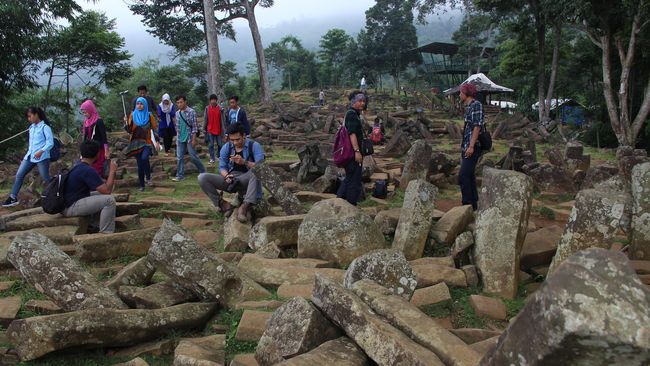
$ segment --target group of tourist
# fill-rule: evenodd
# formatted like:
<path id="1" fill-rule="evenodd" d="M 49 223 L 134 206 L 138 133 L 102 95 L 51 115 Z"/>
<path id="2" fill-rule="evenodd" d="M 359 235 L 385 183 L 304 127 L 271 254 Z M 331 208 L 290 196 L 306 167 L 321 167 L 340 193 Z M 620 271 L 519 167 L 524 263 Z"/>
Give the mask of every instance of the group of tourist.
<path id="1" fill-rule="evenodd" d="M 209 102 L 204 111 L 204 123 L 200 129 L 197 119 L 197 114 L 188 104 L 185 95 L 176 96 L 174 104 L 167 93 L 156 107 L 152 97 L 148 95 L 146 86 L 140 86 L 131 111 L 124 119 L 124 128 L 129 134 L 129 143 L 125 151 L 127 156 L 137 160 L 139 191 L 153 185 L 149 158 L 156 153 L 155 147 L 161 140 L 165 155 L 169 157 L 174 137 L 176 141 L 177 172 L 173 180 L 178 182 L 185 178 L 184 157 L 187 152 L 199 172 L 198 181 L 200 188 L 226 217 L 230 217 L 236 209 L 223 199 L 223 192 L 236 193 L 241 197 L 235 218 L 242 222 L 248 221 L 251 207 L 260 200 L 262 193 L 261 185 L 252 170 L 265 158 L 262 146 L 249 138 L 250 128 L 246 113 L 238 104 L 238 96 L 229 97 L 227 110 L 220 104 L 216 95 L 210 95 Z M 100 233 L 112 233 L 115 229 L 116 202 L 112 194 L 118 164 L 110 159 L 111 151 L 108 141 L 106 127 L 92 100 L 86 100 L 79 106 L 84 119 L 81 131 L 80 160 L 67 174 L 68 179 L 64 189 L 65 207 L 62 213 L 66 217 L 83 216 L 98 216 Z M 475 171 L 481 152 L 479 137 L 485 126 L 482 104 L 475 99 L 477 89 L 471 83 L 461 86 L 460 97 L 466 108 L 459 179 L 463 204 L 471 205 L 476 211 L 478 199 Z M 54 136 L 42 108 L 30 107 L 25 114 L 30 123 L 28 149 L 18 169 L 13 187 L 3 206 L 10 207 L 18 204 L 18 194 L 26 175 L 36 166 L 44 183 L 50 182 L 49 167 L 51 150 L 54 145 Z M 361 116 L 367 105 L 367 91 L 361 90 L 349 95 L 350 104 L 344 121 L 355 156 L 344 165 L 345 177 L 338 188 L 337 195 L 355 206 L 363 196 L 362 176 L 363 160 L 361 145 L 364 138 L 364 128 L 368 128 Z M 208 146 L 211 166 L 218 162 L 217 174 L 208 173 L 194 148 L 201 129 L 204 133 Z M 383 140 L 384 130 L 380 120 L 376 120 L 369 133 L 380 134 Z M 324 93 L 320 91 L 319 100 L 324 103 Z M 365 77 L 360 85 L 365 88 Z"/>

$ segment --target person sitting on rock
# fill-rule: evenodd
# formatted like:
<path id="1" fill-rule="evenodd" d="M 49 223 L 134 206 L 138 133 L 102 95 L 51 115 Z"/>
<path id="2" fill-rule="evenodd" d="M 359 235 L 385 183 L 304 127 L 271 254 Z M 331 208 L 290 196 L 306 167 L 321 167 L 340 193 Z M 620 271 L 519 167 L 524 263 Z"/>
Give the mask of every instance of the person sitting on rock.
<path id="1" fill-rule="evenodd" d="M 236 192 L 243 196 L 243 201 L 237 212 L 237 219 L 241 222 L 248 222 L 248 213 L 250 206 L 257 203 L 261 194 L 261 186 L 252 171 L 258 163 L 265 159 L 261 144 L 245 137 L 246 130 L 240 122 L 229 126 L 227 130 L 229 142 L 221 148 L 219 162 L 219 174 L 202 173 L 198 177 L 199 185 L 203 191 L 221 211 L 227 218 L 232 214 L 233 208 L 229 203 L 223 201 L 220 191 L 226 191 L 232 193 Z"/>
<path id="2" fill-rule="evenodd" d="M 117 166 L 115 162 L 111 161 L 107 180 L 104 182 L 93 166 L 100 153 L 101 145 L 94 140 L 84 141 L 80 146 L 81 161 L 70 170 L 64 190 L 65 209 L 62 214 L 67 217 L 99 216 L 99 232 L 109 234 L 115 232 L 116 202 L 112 194 Z"/>

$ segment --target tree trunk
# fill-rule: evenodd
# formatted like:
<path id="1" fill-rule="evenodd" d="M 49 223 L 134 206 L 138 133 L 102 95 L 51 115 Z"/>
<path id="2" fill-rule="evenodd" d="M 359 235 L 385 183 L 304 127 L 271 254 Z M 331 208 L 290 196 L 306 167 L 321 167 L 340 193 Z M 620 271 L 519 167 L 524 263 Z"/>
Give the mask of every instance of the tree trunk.
<path id="1" fill-rule="evenodd" d="M 537 40 L 537 73 L 538 95 L 538 117 L 540 122 L 545 120 L 550 115 L 546 109 L 545 96 L 545 81 L 546 77 L 545 68 L 545 47 L 546 27 L 541 14 L 537 10 L 535 17 Z"/>
<path id="2" fill-rule="evenodd" d="M 68 56 L 66 67 L 66 132 L 69 132 L 69 128 L 70 112 L 71 109 L 70 102 L 70 57 Z"/>
<path id="3" fill-rule="evenodd" d="M 205 26 L 206 34 L 208 57 L 209 68 L 211 72 L 208 78 L 212 78 L 212 82 L 213 89 L 209 90 L 209 93 L 215 93 L 222 101 L 225 97 L 220 75 L 220 59 L 218 41 L 218 36 L 215 18 L 214 15 L 214 4 L 213 0 L 203 0 Z"/>
<path id="4" fill-rule="evenodd" d="M 554 43 L 552 63 L 548 89 L 546 96 L 545 105 L 545 109 L 546 117 L 550 117 L 551 106 L 553 97 L 555 92 L 555 87 L 557 76 L 558 69 L 559 65 L 559 57 L 561 42 L 562 31 L 562 27 L 558 22 L 554 26 L 554 32 L 555 38 Z"/>
<path id="5" fill-rule="evenodd" d="M 56 60 L 57 59 L 53 58 L 50 73 L 49 71 L 48 81 L 45 93 L 44 104 L 43 109 L 46 111 L 49 105 L 49 95 L 51 88 L 51 84 L 53 77 Z"/>
<path id="6" fill-rule="evenodd" d="M 206 75 L 206 81 L 208 92 L 211 93 L 215 88 L 212 77 L 211 78 L 212 73 L 211 66 L 208 56 L 208 58 L 206 61 L 207 74 Z M 206 23 L 205 21 L 203 25 L 204 29 L 204 33 L 206 42 L 206 46 L 208 43 L 208 32 L 206 27 Z M 204 10 L 204 19 L 208 19 L 205 12 Z"/>
<path id="7" fill-rule="evenodd" d="M 262 103 L 270 103 L 272 99 L 267 67 L 265 59 L 264 49 L 255 14 L 254 6 L 247 0 L 241 0 L 242 3 L 246 10 L 247 18 L 255 49 L 259 76 L 260 80 L 260 95 Z"/>

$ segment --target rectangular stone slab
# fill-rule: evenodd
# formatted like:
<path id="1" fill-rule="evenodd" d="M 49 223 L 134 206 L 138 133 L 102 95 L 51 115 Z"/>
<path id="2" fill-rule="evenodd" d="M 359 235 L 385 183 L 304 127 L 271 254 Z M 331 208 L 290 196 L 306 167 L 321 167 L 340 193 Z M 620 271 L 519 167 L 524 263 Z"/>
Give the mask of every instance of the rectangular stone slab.
<path id="1" fill-rule="evenodd" d="M 332 268 L 314 268 L 298 267 L 286 265 L 280 260 L 272 260 L 264 259 L 258 256 L 247 254 L 239 263 L 237 268 L 252 279 L 257 282 L 265 286 L 279 286 L 283 284 L 313 284 L 316 273 L 318 273 L 329 278 L 335 279 L 338 283 L 342 283 L 345 274 L 345 270 Z"/>
<path id="2" fill-rule="evenodd" d="M 298 229 L 303 220 L 306 215 L 294 215 L 290 216 L 283 216 L 279 217 L 273 216 L 264 217 L 252 228 L 249 240 L 249 246 L 256 250 L 271 242 L 275 241 L 277 245 L 281 247 L 297 245 L 298 237 Z"/>
<path id="3" fill-rule="evenodd" d="M 7 223 L 5 227 L 6 231 L 24 231 L 37 228 L 71 225 L 77 226 L 79 219 L 76 217 L 71 217 L 67 218 L 61 215 L 51 215 L 43 213 L 43 214 L 32 215 L 21 217 Z"/>
<path id="4" fill-rule="evenodd" d="M 407 335 L 389 324 L 376 314 L 355 294 L 341 285 L 322 276 L 317 275 L 312 301 L 331 320 L 345 332 L 373 360 L 379 365 L 444 366 L 443 362 L 432 352 L 411 340 Z"/>
<path id="5" fill-rule="evenodd" d="M 476 366 L 482 357 L 470 348 L 460 339 L 442 327 L 432 318 L 420 311 L 416 306 L 399 296 L 393 295 L 391 291 L 369 280 L 356 281 L 353 287 L 354 292 L 359 296 L 378 314 L 384 317 L 394 326 L 422 345 L 433 351 L 448 366 Z"/>
<path id="6" fill-rule="evenodd" d="M 311 351 L 297 356 L 278 364 L 280 366 L 330 366 L 334 365 L 339 366 L 363 366 L 368 365 L 368 359 L 364 352 L 347 337 L 341 337 L 341 338 L 323 343 L 323 344 Z"/>
<path id="7" fill-rule="evenodd" d="M 23 361 L 33 360 L 51 352 L 77 346 L 98 347 L 114 347 L 127 346 L 168 334 L 171 330 L 187 330 L 203 327 L 217 307 L 215 303 L 189 303 L 161 309 L 149 310 L 132 309 L 128 310 L 102 309 L 91 309 L 61 314 L 33 317 L 12 322 L 7 331 L 8 338 L 14 346 L 19 357 Z"/>
<path id="8" fill-rule="evenodd" d="M 77 255 L 84 261 L 102 261 L 110 259 L 118 258 L 124 255 L 142 256 L 147 254 L 158 228 L 153 227 L 139 230 L 135 230 L 111 234 L 94 234 L 80 235 L 73 238 L 77 249 Z"/>

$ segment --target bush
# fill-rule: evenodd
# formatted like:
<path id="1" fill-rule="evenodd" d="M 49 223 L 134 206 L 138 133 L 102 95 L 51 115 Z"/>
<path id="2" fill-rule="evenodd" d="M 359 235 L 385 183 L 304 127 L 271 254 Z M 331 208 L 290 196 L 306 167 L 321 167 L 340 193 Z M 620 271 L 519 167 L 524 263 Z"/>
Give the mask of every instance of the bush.
<path id="1" fill-rule="evenodd" d="M 608 148 L 614 148 L 618 147 L 618 141 L 615 135 L 610 123 L 596 122 L 589 127 L 585 133 L 582 138 L 582 142 L 588 145 L 593 147 Z"/>

